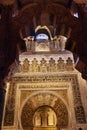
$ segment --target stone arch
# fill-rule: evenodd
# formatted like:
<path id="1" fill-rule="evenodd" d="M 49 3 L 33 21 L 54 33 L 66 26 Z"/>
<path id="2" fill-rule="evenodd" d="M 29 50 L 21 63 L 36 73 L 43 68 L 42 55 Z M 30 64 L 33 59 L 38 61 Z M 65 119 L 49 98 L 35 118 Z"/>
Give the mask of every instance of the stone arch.
<path id="1" fill-rule="evenodd" d="M 22 105 L 19 116 L 20 124 L 21 129 L 22 129 L 26 130 L 24 129 L 28 126 L 29 128 L 27 129 L 33 129 L 33 116 L 36 110 L 37 109 L 41 106 L 47 105 L 48 106 L 52 108 L 54 108 L 52 109 L 56 112 L 58 120 L 60 120 L 61 117 L 61 119 L 60 125 L 58 121 L 57 123 L 57 128 L 58 126 L 59 128 L 59 124 L 60 126 L 62 123 L 64 128 L 65 127 L 68 127 L 69 123 L 70 114 L 69 111 L 68 106 L 65 100 L 60 96 L 54 92 L 50 91 L 37 91 L 39 92 L 35 92 L 26 98 Z M 47 98 L 48 95 L 48 101 L 44 98 Z M 64 122 L 64 120 L 66 117 L 66 122 Z M 30 125 L 29 123 L 30 121 Z M 62 127 L 61 125 L 60 127 L 61 127 Z"/>
<path id="2" fill-rule="evenodd" d="M 35 110 L 34 116 L 33 117 L 33 121 L 34 127 L 39 127 L 37 128 L 42 127 L 51 127 L 49 126 L 54 127 L 56 127 L 57 123 L 57 117 L 55 112 L 54 109 L 49 106 L 45 105 L 41 106 Z M 38 119 L 38 120 L 35 119 L 39 118 Z"/>

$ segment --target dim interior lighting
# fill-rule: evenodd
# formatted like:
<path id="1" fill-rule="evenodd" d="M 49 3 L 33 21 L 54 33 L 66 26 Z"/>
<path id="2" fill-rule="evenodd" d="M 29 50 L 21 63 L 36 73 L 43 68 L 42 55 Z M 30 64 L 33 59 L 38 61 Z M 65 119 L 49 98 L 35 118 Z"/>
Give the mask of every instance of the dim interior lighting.
<path id="1" fill-rule="evenodd" d="M 1 18 L 1 13 L 0 15 L 0 20 Z"/>

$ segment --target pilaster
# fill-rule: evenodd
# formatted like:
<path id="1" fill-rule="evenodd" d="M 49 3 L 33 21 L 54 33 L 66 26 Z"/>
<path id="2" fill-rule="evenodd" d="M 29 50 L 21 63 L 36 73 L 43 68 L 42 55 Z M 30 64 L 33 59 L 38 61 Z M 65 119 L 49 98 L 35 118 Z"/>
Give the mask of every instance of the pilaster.
<path id="1" fill-rule="evenodd" d="M 1 130 L 2 126 L 3 113 L 4 108 L 5 96 L 6 90 L 6 86 L 4 80 L 0 80 L 0 130 Z"/>

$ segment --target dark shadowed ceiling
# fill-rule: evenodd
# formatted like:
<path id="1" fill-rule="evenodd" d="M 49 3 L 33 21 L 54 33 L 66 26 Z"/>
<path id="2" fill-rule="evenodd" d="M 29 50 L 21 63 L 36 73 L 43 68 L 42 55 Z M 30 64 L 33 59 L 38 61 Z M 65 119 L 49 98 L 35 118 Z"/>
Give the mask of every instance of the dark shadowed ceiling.
<path id="1" fill-rule="evenodd" d="M 41 26 L 45 25 L 49 28 L 51 32 L 53 37 L 56 35 L 62 35 L 67 37 L 68 39 L 66 43 L 66 49 L 71 51 L 74 55 L 75 60 L 76 62 L 78 58 L 79 59 L 77 64 L 76 65 L 76 69 L 80 71 L 82 74 L 83 78 L 87 79 L 87 23 L 87 4 L 86 6 L 87 1 L 85 0 L 35 0 L 0 0 L 0 75 L 1 73 L 0 78 L 3 79 L 7 75 L 10 70 L 10 65 L 16 61 L 18 63 L 19 52 L 20 53 L 26 51 L 25 41 L 22 39 L 30 35 L 31 36 L 35 34 L 35 29 L 38 25 L 42 25 Z M 78 18 L 73 15 L 77 13 L 78 14 Z"/>

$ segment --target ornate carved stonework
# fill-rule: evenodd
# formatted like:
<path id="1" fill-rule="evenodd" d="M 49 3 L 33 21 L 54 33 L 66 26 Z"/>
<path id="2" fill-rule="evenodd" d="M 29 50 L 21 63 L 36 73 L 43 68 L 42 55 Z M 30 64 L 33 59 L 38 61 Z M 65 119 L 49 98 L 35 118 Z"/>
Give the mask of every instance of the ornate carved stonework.
<path id="1" fill-rule="evenodd" d="M 38 62 L 36 58 L 34 58 L 31 65 L 30 66 L 30 72 L 38 72 L 39 70 Z"/>
<path id="2" fill-rule="evenodd" d="M 15 106 L 15 100 L 16 92 L 16 88 L 14 83 L 12 83 L 12 87 L 10 84 L 9 89 L 7 99 L 5 110 L 4 122 L 4 126 L 13 126 L 14 124 L 14 120 Z"/>
<path id="3" fill-rule="evenodd" d="M 86 122 L 85 112 L 83 106 L 81 98 L 80 90 L 80 86 L 78 77 L 78 73 L 76 72 L 74 68 L 74 64 L 72 54 L 66 51 L 61 52 L 63 53 L 55 54 L 29 54 L 25 53 L 19 58 L 20 62 L 19 69 L 12 79 L 9 87 L 6 101 L 4 117 L 3 126 L 8 127 L 12 127 L 12 126 L 18 129 L 27 130 L 25 129 L 33 130 L 34 126 L 34 122 L 33 120 L 35 112 L 41 107 L 45 108 L 45 106 L 49 107 L 50 108 L 54 111 L 57 118 L 57 123 L 56 125 L 57 129 L 70 128 L 72 128 L 72 126 L 82 124 L 83 126 Z M 43 121 L 47 121 L 49 119 L 45 118 L 47 119 Z M 43 123 L 40 125 L 44 126 Z"/>
<path id="4" fill-rule="evenodd" d="M 33 127 L 33 117 L 35 110 L 41 106 L 49 106 L 53 108 L 56 113 L 57 117 L 57 126 L 60 127 L 64 127 L 68 125 L 68 114 L 67 109 L 64 103 L 57 97 L 52 94 L 46 93 L 41 93 L 39 94 L 38 94 L 30 98 L 25 104 L 22 110 L 21 118 L 22 126 L 25 130 L 25 128 Z M 53 104 L 51 103 L 54 102 Z"/>
<path id="5" fill-rule="evenodd" d="M 56 64 L 56 61 L 51 57 L 48 62 L 47 64 L 47 62 L 43 57 L 40 62 L 39 64 L 38 61 L 36 58 L 33 59 L 31 64 L 28 64 L 31 62 L 27 59 L 26 58 L 23 62 L 23 64 L 20 64 L 19 67 L 19 72 L 24 72 L 22 73 L 29 72 L 52 72 L 67 71 L 73 71 L 74 69 L 73 63 L 71 58 L 69 56 L 67 60 L 66 59 L 66 64 L 64 61 L 60 56 L 59 59 Z"/>
<path id="6" fill-rule="evenodd" d="M 73 91 L 73 98 L 74 106 L 76 121 L 78 123 L 86 123 L 86 120 L 84 110 L 81 99 L 78 80 L 77 74 L 57 74 L 59 73 L 52 74 L 48 74 L 48 75 L 44 73 L 45 74 L 37 75 L 27 75 L 21 76 L 15 75 L 15 76 L 12 80 L 10 84 L 10 90 L 8 96 L 5 110 L 4 125 L 5 126 L 13 126 L 14 124 L 15 106 L 15 100 L 16 94 L 17 84 L 22 84 L 24 85 L 19 85 L 19 89 L 22 90 L 28 88 L 26 89 L 30 89 L 29 92 L 26 97 L 30 95 L 34 92 L 40 92 L 42 88 L 42 92 L 44 88 L 48 88 L 51 93 L 51 89 L 53 88 L 58 88 L 58 86 L 61 88 L 63 88 L 63 83 L 65 88 L 69 87 L 68 86 L 64 84 L 67 82 L 70 83 Z M 44 105 L 53 105 L 52 103 L 53 95 L 52 97 L 48 94 L 46 92 L 47 90 L 45 89 L 45 93 L 40 95 L 40 94 L 35 97 L 35 96 L 29 100 L 29 102 L 26 102 L 26 104 L 22 111 L 23 112 L 25 116 L 21 117 L 23 121 L 26 116 L 28 117 L 28 114 L 31 113 L 32 116 L 33 114 L 33 109 L 34 108 L 34 109 L 37 108 L 32 106 L 35 106 L 35 105 L 35 103 L 38 103 L 36 106 L 38 106 L 39 107 L 40 100 L 42 101 L 45 101 L 41 104 Z M 55 90 L 54 92 L 59 95 L 59 93 L 61 93 L 60 96 L 66 95 L 65 96 L 67 102 L 67 94 L 62 93 L 61 91 L 57 90 L 57 91 L 54 89 Z M 60 105 L 61 106 L 57 105 L 58 106 L 54 107 L 55 111 L 60 110 L 60 106 L 65 108 L 64 106 Z M 31 105 L 28 104 L 30 104 L 30 101 L 33 102 L 33 99 L 37 99 L 36 102 L 32 104 Z M 26 115 L 25 109 L 26 107 L 26 110 L 31 111 L 27 114 Z M 57 112 L 58 116 L 61 114 L 59 113 L 63 114 L 61 108 L 61 112 Z M 66 123 L 64 123 L 62 119 L 61 118 L 61 122 L 65 124 L 66 125 Z M 46 101 L 50 102 L 46 104 L 45 99 L 46 97 Z M 28 110 L 26 105 L 30 105 L 28 106 L 29 109 Z M 26 124 L 29 122 L 24 122 L 27 123 L 22 126 L 28 125 Z M 37 90 L 33 90 L 34 87 Z M 28 84 L 27 86 L 23 84 Z M 41 99 L 41 98 L 43 99 L 44 96 L 44 100 L 42 100 Z M 22 94 L 21 92 L 21 96 L 22 98 Z M 21 103 L 23 98 L 21 99 Z M 58 101 L 56 100 L 56 102 L 60 102 Z M 32 109 L 30 107 L 34 107 L 33 108 Z M 61 85 L 58 85 L 59 83 Z M 66 112 L 65 112 L 66 114 L 68 113 Z M 32 127 L 32 122 L 31 125 Z M 65 92 L 67 93 L 67 91 Z M 30 118 L 29 120 L 31 120 Z M 39 89 L 40 87 L 40 90 Z M 67 123 L 67 120 L 66 121 Z"/>

